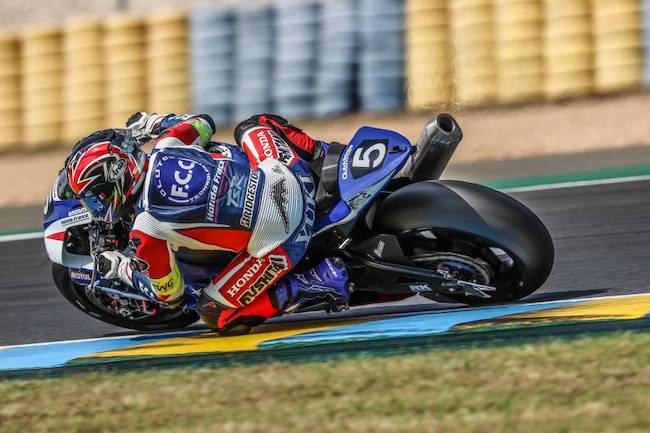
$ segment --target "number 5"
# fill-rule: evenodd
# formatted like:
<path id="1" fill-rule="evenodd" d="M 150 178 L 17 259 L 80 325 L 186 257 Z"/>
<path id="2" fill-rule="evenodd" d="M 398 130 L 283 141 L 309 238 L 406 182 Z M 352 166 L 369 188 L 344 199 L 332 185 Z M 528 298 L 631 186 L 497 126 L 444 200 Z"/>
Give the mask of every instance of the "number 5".
<path id="1" fill-rule="evenodd" d="M 383 161 L 386 151 L 385 145 L 382 143 L 377 143 L 365 149 L 359 147 L 355 152 L 353 157 L 352 166 L 359 168 L 375 168 Z M 374 151 L 378 152 L 374 154 L 377 156 L 373 158 L 371 158 Z"/>

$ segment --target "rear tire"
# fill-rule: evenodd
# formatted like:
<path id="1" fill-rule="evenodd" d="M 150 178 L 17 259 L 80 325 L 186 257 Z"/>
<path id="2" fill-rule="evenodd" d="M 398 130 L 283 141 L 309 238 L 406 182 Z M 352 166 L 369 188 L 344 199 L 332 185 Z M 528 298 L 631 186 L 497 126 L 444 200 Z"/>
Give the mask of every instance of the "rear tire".
<path id="1" fill-rule="evenodd" d="M 466 182 L 446 180 L 421 182 L 408 185 L 390 194 L 381 204 L 374 217 L 372 230 L 376 233 L 396 234 L 403 249 L 412 259 L 422 254 L 445 253 L 461 254 L 470 257 L 489 258 L 489 253 L 483 251 L 492 247 L 502 250 L 515 262 L 508 278 L 493 279 L 488 284 L 497 287 L 497 292 L 489 299 L 461 296 L 454 296 L 455 300 L 469 304 L 482 304 L 517 300 L 534 292 L 544 283 L 551 271 L 554 259 L 554 246 L 548 230 L 534 213 L 524 205 L 510 196 L 483 186 Z M 422 240 L 420 252 L 411 236 L 425 231 L 433 232 L 435 240 Z"/>
<path id="2" fill-rule="evenodd" d="M 140 320 L 130 320 L 116 314 L 112 314 L 107 310 L 101 309 L 86 297 L 84 287 L 75 283 L 70 279 L 68 269 L 60 264 L 52 263 L 52 274 L 57 288 L 67 301 L 85 313 L 97 319 L 115 326 L 146 332 L 171 330 L 184 328 L 196 322 L 199 318 L 195 312 L 184 312 L 173 310 L 167 311 L 163 311 L 152 317 Z"/>
<path id="3" fill-rule="evenodd" d="M 506 252 L 511 260 L 508 266 L 501 262 L 490 248 L 500 248 L 487 240 L 476 236 L 463 233 L 448 232 L 442 233 L 437 231 L 438 239 L 425 241 L 412 239 L 422 232 L 418 230 L 401 236 L 403 242 L 411 246 L 410 259 L 420 267 L 438 270 L 440 266 L 447 270 L 455 264 L 460 265 L 456 268 L 464 269 L 460 273 L 452 276 L 461 280 L 484 285 L 489 285 L 496 288 L 496 292 L 490 292 L 490 298 L 484 298 L 462 295 L 445 295 L 454 301 L 472 305 L 482 305 L 515 301 L 533 293 L 538 287 L 531 278 L 525 263 L 519 257 L 513 256 L 511 252 Z M 424 292 L 420 295 L 433 300 L 439 300 L 435 294 Z M 423 232 L 432 232 L 429 228 Z M 404 239 L 410 237 L 410 242 Z"/>

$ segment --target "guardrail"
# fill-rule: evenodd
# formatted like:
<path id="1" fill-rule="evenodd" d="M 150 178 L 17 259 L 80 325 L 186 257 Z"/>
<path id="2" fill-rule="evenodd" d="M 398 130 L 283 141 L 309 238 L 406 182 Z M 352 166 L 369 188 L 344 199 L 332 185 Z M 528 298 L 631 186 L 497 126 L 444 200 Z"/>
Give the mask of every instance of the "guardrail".
<path id="1" fill-rule="evenodd" d="M 189 10 L 155 13 L 147 17 L 125 15 L 71 20 L 59 27 L 35 28 L 0 35 L 0 149 L 39 148 L 63 143 L 67 147 L 93 129 L 121 126 L 132 112 L 140 110 L 164 112 L 198 111 L 211 113 L 219 124 L 233 123 L 255 113 L 274 111 L 291 118 L 338 115 L 353 111 L 428 110 L 459 106 L 551 100 L 629 90 L 650 84 L 650 0 L 276 0 L 271 2 L 205 6 Z"/>

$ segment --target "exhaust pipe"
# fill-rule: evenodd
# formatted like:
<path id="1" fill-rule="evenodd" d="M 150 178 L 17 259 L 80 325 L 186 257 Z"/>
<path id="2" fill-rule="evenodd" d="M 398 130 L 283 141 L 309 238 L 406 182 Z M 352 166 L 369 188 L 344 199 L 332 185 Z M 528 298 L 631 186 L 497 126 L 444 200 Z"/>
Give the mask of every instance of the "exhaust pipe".
<path id="1" fill-rule="evenodd" d="M 428 180 L 435 180 L 439 179 L 456 149 L 463 136 L 462 130 L 456 121 L 450 114 L 442 113 L 434 117 L 428 122 L 416 143 L 416 149 L 411 163 L 410 170 L 406 172 L 412 182 Z"/>

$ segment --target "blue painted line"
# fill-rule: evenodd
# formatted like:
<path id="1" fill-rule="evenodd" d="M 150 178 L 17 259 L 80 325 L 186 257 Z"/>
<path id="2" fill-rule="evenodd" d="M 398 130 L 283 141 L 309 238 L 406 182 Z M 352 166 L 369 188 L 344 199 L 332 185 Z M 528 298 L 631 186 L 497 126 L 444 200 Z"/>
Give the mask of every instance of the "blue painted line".
<path id="1" fill-rule="evenodd" d="M 0 370 L 9 370 L 59 367 L 78 357 L 100 352 L 127 348 L 159 340 L 189 335 L 187 333 L 178 333 L 149 336 L 142 336 L 86 341 L 56 342 L 45 344 L 18 346 L 0 349 Z"/>
<path id="2" fill-rule="evenodd" d="M 427 335 L 447 332 L 456 325 L 511 315 L 578 304 L 585 301 L 568 301 L 548 304 L 514 305 L 477 309 L 419 314 L 343 326 L 338 328 L 308 333 L 261 342 L 260 347 L 269 347 L 287 344 L 308 344 L 337 341 L 364 340 L 397 337 L 407 337 Z"/>

